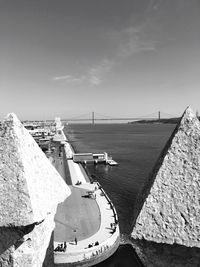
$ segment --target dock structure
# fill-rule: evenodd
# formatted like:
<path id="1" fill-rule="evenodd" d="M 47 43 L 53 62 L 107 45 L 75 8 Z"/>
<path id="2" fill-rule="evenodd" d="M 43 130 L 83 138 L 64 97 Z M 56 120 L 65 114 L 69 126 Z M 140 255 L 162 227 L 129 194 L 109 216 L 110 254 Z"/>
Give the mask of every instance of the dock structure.
<path id="1" fill-rule="evenodd" d="M 79 163 L 85 163 L 89 162 L 100 163 L 106 163 L 108 159 L 108 155 L 105 151 L 104 153 L 95 153 L 97 154 L 89 153 L 73 153 L 73 161 Z"/>
<path id="2" fill-rule="evenodd" d="M 101 163 L 104 163 L 110 165 L 118 165 L 118 163 L 112 159 L 112 156 L 107 156 L 109 155 L 105 152 L 103 153 L 75 153 L 71 154 L 70 152 L 70 157 L 72 157 L 74 162 L 79 163 L 84 163 L 82 164 L 91 163 L 91 162 L 95 164 Z"/>
<path id="3" fill-rule="evenodd" d="M 66 182 L 70 187 L 72 193 L 70 197 L 58 207 L 55 219 L 56 225 L 54 233 L 54 261 L 56 267 L 63 266 L 91 266 L 105 260 L 113 254 L 119 246 L 120 236 L 118 221 L 116 211 L 112 203 L 101 186 L 98 182 L 91 183 L 89 178 L 81 164 L 74 162 L 72 156 L 74 152 L 73 148 L 64 135 L 63 131 L 61 129 L 60 140 L 58 134 L 56 138 L 57 148 L 51 161 Z"/>

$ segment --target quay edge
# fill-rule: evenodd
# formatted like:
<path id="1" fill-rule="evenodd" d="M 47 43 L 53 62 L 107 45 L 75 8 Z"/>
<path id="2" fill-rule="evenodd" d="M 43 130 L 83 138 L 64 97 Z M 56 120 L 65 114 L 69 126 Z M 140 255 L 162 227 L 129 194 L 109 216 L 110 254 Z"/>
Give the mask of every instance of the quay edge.
<path id="1" fill-rule="evenodd" d="M 101 262 L 105 260 L 111 256 L 115 252 L 119 246 L 120 242 L 120 234 L 118 220 L 115 208 L 106 194 L 102 188 L 98 183 L 98 189 L 99 190 L 95 191 L 96 196 L 95 200 L 98 206 L 100 213 L 101 220 L 100 227 L 94 235 L 90 236 L 83 240 L 80 240 L 78 246 L 74 249 L 73 245 L 70 250 L 70 244 L 67 248 L 65 252 L 54 252 L 54 263 L 56 267 L 63 267 L 82 266 L 87 267 L 92 266 Z M 71 177 L 73 181 L 73 186 L 85 188 L 89 190 L 93 190 L 96 185 L 89 182 L 89 178 L 80 164 L 73 162 L 72 157 L 74 151 L 73 147 L 69 143 L 62 129 L 59 129 L 59 134 L 56 135 L 56 141 L 59 142 L 62 147 L 63 155 L 62 155 L 65 167 L 69 166 L 69 171 Z M 112 233 L 108 233 L 108 229 L 111 221 L 113 221 L 113 217 L 116 223 L 115 226 L 115 231 Z M 99 244 L 89 248 L 86 244 L 90 244 L 94 242 L 94 240 L 98 240 Z M 108 217 L 110 218 L 104 218 L 109 209 L 114 213 Z M 54 242 L 54 249 L 55 249 L 59 242 Z M 81 185 L 77 185 L 75 184 L 81 180 Z M 107 232 L 105 235 L 105 230 Z"/>
<path id="2" fill-rule="evenodd" d="M 93 247 L 89 249 L 86 251 L 82 249 L 82 250 L 77 251 L 77 253 L 66 254 L 67 258 L 63 255 L 59 255 L 54 253 L 54 257 L 55 267 L 80 267 L 78 266 L 85 267 L 89 267 L 97 264 L 107 259 L 115 253 L 119 246 L 120 240 L 120 238 L 119 229 L 118 229 L 113 237 L 98 246 Z M 61 263 L 56 263 L 59 261 Z"/>

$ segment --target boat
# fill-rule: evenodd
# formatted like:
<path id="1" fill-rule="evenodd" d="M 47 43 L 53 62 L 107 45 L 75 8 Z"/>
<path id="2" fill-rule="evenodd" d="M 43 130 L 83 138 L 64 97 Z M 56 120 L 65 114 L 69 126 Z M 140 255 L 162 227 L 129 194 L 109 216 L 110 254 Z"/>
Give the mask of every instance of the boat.
<path id="1" fill-rule="evenodd" d="M 107 164 L 111 166 L 115 166 L 119 164 L 118 163 L 112 159 L 108 159 L 110 160 L 107 160 Z"/>

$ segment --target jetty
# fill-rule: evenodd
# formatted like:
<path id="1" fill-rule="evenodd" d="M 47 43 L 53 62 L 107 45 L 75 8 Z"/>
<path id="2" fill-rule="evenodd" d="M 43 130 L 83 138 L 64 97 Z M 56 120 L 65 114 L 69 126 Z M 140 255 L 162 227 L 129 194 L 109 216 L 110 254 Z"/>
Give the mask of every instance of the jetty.
<path id="1" fill-rule="evenodd" d="M 107 156 L 109 155 L 105 152 L 103 153 L 74 153 L 71 155 L 73 159 L 74 162 L 79 163 L 87 164 L 88 163 L 93 163 L 95 164 L 102 163 L 110 165 L 118 165 L 118 163 L 112 159 L 112 156 Z"/>
<path id="2" fill-rule="evenodd" d="M 54 166 L 63 178 L 71 190 L 71 195 L 63 203 L 59 204 L 55 218 L 54 243 L 54 262 L 56 267 L 63 266 L 91 266 L 104 260 L 111 256 L 118 248 L 120 240 L 120 236 L 118 220 L 116 211 L 111 201 L 101 186 L 98 182 L 92 182 L 81 164 L 73 161 L 74 150 L 72 146 L 68 141 L 63 131 L 63 129 L 58 127 L 56 134 L 53 138 L 52 145 L 54 146 L 54 150 L 48 157 Z"/>

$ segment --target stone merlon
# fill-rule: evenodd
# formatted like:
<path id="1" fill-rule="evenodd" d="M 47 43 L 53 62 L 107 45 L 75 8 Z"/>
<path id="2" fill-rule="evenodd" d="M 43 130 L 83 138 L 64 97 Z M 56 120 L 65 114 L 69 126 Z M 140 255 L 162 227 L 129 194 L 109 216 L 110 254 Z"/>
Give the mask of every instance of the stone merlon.
<path id="1" fill-rule="evenodd" d="M 200 122 L 189 106 L 183 114 L 181 119 L 162 152 L 141 194 L 141 198 L 137 205 L 137 209 L 132 234 L 132 238 L 136 240 L 143 240 L 169 244 L 177 244 L 189 247 L 196 247 L 200 248 Z"/>
<path id="2" fill-rule="evenodd" d="M 46 218 L 51 212 L 55 213 L 58 203 L 62 202 L 66 197 L 70 195 L 70 190 L 61 177 L 31 136 L 18 119 L 15 114 L 10 114 L 9 113 L 0 127 L 0 227 L 7 227 L 24 226 L 39 222 Z"/>

